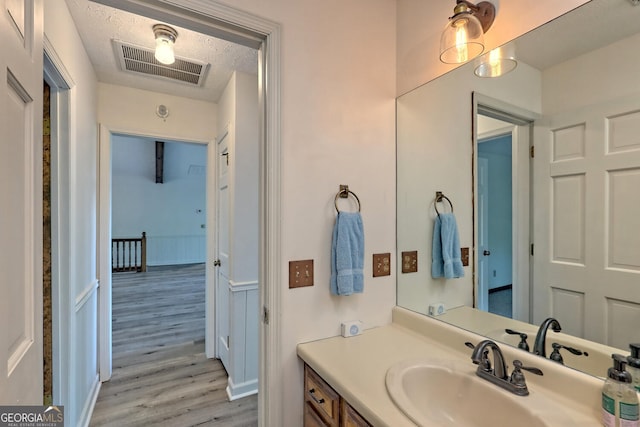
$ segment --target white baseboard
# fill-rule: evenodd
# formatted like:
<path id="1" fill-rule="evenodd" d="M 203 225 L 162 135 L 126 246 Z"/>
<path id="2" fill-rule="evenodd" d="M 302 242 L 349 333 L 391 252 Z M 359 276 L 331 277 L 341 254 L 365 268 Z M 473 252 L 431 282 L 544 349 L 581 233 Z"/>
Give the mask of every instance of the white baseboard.
<path id="1" fill-rule="evenodd" d="M 233 382 L 231 378 L 228 378 L 228 385 L 226 390 L 229 400 L 231 401 L 250 396 L 258 393 L 258 380 L 256 379 L 249 381 L 236 385 Z"/>
<path id="2" fill-rule="evenodd" d="M 90 392 L 88 396 L 77 424 L 78 427 L 88 427 L 89 425 L 101 386 L 100 378 L 97 374 L 95 378 Z"/>

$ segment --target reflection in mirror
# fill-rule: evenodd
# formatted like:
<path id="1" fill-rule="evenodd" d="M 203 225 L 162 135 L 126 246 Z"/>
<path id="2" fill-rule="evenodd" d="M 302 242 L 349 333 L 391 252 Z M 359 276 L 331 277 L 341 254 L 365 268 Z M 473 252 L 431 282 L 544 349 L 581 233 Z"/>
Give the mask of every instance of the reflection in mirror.
<path id="1" fill-rule="evenodd" d="M 474 77 L 472 62 L 408 93 L 397 99 L 397 219 L 398 265 L 402 265 L 402 252 L 418 251 L 417 272 L 398 274 L 397 304 L 426 315 L 430 305 L 444 303 L 446 313 L 437 318 L 518 347 L 525 340 L 532 349 L 539 325 L 548 317 L 558 319 L 562 332 L 547 331 L 545 355 L 560 354 L 565 365 L 602 377 L 609 366 L 611 352 L 628 354 L 629 344 L 640 340 L 640 235 L 640 101 L 640 87 L 635 83 L 640 72 L 640 59 L 636 53 L 640 39 L 640 8 L 627 0 L 594 0 L 514 41 L 517 68 L 500 78 Z M 434 192 L 442 191 L 454 202 L 461 247 L 471 247 L 471 262 L 462 278 L 445 280 L 431 278 L 431 241 L 435 215 Z M 501 292 L 511 295 L 499 309 L 491 300 Z M 529 160 L 530 146 L 535 146 L 535 156 Z"/>

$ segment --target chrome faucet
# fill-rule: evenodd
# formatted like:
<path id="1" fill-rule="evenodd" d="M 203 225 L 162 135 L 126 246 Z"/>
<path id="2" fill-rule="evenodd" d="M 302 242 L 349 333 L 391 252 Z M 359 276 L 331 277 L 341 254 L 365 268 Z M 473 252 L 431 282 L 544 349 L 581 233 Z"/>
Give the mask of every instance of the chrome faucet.
<path id="1" fill-rule="evenodd" d="M 561 327 L 558 321 L 554 318 L 549 317 L 543 321 L 539 328 L 534 342 L 533 353 L 542 357 L 546 357 L 546 335 L 549 328 L 551 327 L 554 332 L 561 332 Z"/>
<path id="2" fill-rule="evenodd" d="M 513 373 L 509 376 L 507 366 L 502 353 L 499 347 L 494 341 L 488 340 L 483 340 L 475 346 L 471 356 L 473 363 L 479 365 L 476 374 L 480 377 L 489 381 L 517 395 L 524 396 L 528 395 L 529 393 L 522 370 L 526 370 L 538 375 L 544 375 L 540 369 L 531 367 L 524 367 L 521 361 L 517 360 L 513 360 L 514 369 Z M 492 349 L 494 369 L 491 368 L 491 363 L 488 358 L 488 349 Z"/>

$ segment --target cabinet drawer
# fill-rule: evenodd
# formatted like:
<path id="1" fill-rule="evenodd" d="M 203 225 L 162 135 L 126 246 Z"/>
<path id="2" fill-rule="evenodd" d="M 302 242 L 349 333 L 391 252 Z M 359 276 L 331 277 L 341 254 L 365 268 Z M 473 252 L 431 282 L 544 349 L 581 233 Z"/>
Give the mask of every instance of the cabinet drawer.
<path id="1" fill-rule="evenodd" d="M 305 401 L 312 406 L 322 418 L 328 426 L 338 426 L 339 418 L 339 403 L 340 397 L 336 392 L 309 367 L 305 364 Z"/>
<path id="2" fill-rule="evenodd" d="M 342 399 L 340 403 L 340 427 L 372 427 L 364 418 L 343 399 Z"/>
<path id="3" fill-rule="evenodd" d="M 328 425 L 324 421 L 309 402 L 305 402 L 304 409 L 304 427 L 325 427 Z"/>

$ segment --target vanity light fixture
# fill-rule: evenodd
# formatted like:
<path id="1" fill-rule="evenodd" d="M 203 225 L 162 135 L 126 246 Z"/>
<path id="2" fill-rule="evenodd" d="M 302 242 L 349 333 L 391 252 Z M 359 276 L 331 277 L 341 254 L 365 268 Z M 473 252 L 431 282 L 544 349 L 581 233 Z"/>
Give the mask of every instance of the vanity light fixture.
<path id="1" fill-rule="evenodd" d="M 155 58 L 161 63 L 167 65 L 173 64 L 175 62 L 174 49 L 174 45 L 178 35 L 177 31 L 173 28 L 164 24 L 157 24 L 152 27 L 156 41 Z"/>
<path id="2" fill-rule="evenodd" d="M 478 58 L 477 65 L 474 70 L 474 74 L 479 77 L 487 78 L 500 77 L 514 70 L 517 66 L 517 61 L 515 58 L 514 44 L 509 44 L 494 49 Z"/>
<path id="3" fill-rule="evenodd" d="M 484 50 L 484 34 L 491 26 L 495 18 L 496 10 L 494 4 L 488 1 L 483 1 L 475 5 L 465 0 L 456 0 L 457 3 L 454 9 L 454 15 L 449 20 L 441 36 L 440 49 L 440 59 L 443 63 L 452 64 L 458 64 L 466 62 L 480 55 Z"/>

